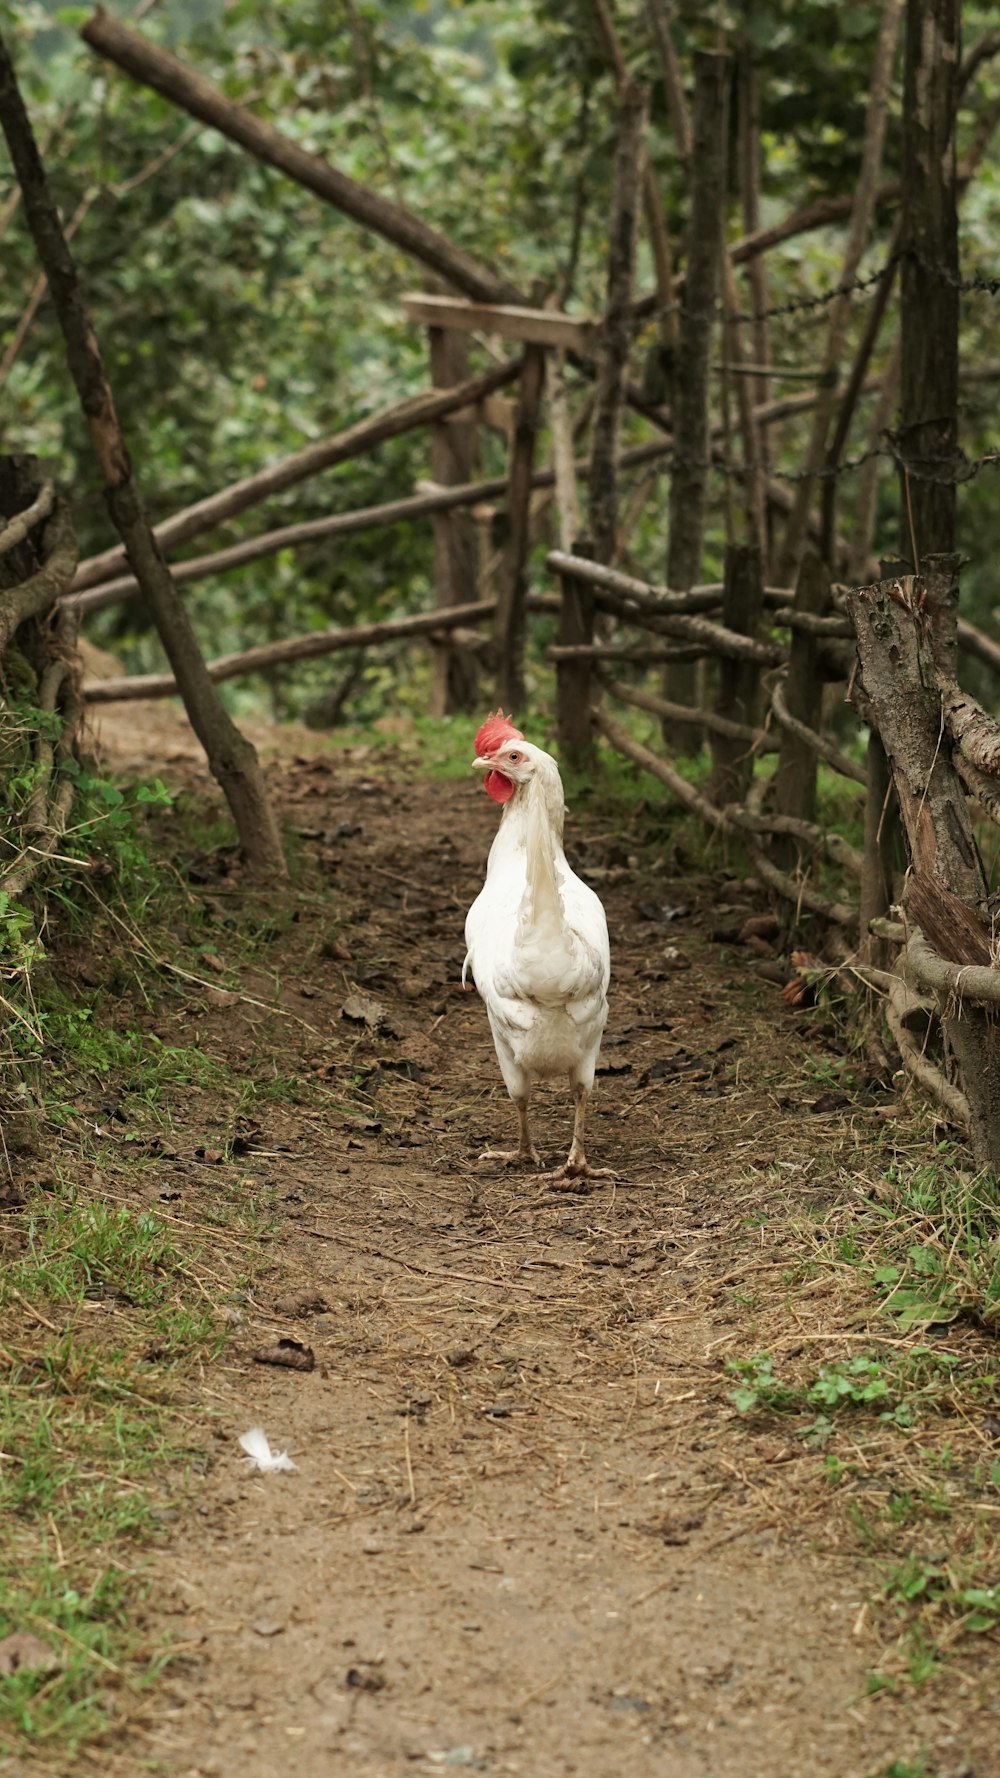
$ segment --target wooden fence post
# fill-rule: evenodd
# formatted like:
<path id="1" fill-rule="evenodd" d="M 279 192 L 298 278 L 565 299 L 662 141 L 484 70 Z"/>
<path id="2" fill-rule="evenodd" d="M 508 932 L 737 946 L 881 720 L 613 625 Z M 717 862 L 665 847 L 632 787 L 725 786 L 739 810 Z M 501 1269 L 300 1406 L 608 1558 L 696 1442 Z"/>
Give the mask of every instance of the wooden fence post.
<path id="1" fill-rule="evenodd" d="M 591 758 L 593 751 L 593 734 L 590 716 L 593 663 L 587 656 L 575 659 L 558 659 L 556 667 L 557 729 L 561 758 L 578 770 Z M 560 580 L 562 598 L 558 632 L 559 646 L 589 646 L 594 640 L 594 588 L 569 572 L 561 572 Z M 572 551 L 573 555 L 588 557 L 593 554 L 593 544 L 588 538 L 574 540 Z"/>
<path id="2" fill-rule="evenodd" d="M 477 544 L 474 521 L 469 513 L 459 509 L 432 514 L 435 566 L 435 605 L 439 610 L 471 599 L 477 580 Z M 470 482 L 477 465 L 477 422 L 461 409 L 458 414 L 446 416 L 433 423 L 431 443 L 431 473 L 436 484 L 446 487 Z M 439 717 L 476 708 L 478 683 L 474 658 L 447 638 L 433 644 L 433 677 L 430 714 Z M 469 375 L 467 339 L 438 325 L 428 329 L 432 386 L 448 387 L 464 381 Z"/>
<path id="3" fill-rule="evenodd" d="M 509 711 L 518 711 L 524 696 L 523 665 L 527 560 L 530 542 L 530 504 L 532 473 L 545 368 L 545 347 L 530 343 L 525 349 L 510 464 L 507 501 L 508 529 L 507 548 L 495 622 L 496 662 L 496 696 L 499 704 Z"/>
<path id="4" fill-rule="evenodd" d="M 757 635 L 763 604 L 762 556 L 757 546 L 728 546 L 726 551 L 722 600 L 722 624 L 731 631 L 752 637 Z M 719 658 L 719 689 L 714 711 L 723 718 L 752 727 L 758 725 L 760 692 L 760 664 L 756 661 Z M 743 800 L 752 772 L 753 757 L 745 741 L 713 731 L 710 736 L 713 765 L 709 798 L 718 807 Z"/>
<path id="5" fill-rule="evenodd" d="M 813 822 L 816 811 L 817 757 L 815 751 L 790 730 L 783 730 L 775 781 L 775 812 Z M 791 715 L 806 726 L 818 730 L 821 725 L 823 678 L 820 666 L 821 640 L 805 631 L 792 629 L 787 676 L 784 687 L 785 702 Z M 830 604 L 830 579 L 828 569 L 814 552 L 807 550 L 800 563 L 792 611 L 823 616 Z M 787 842 L 780 849 L 793 855 L 795 842 Z"/>

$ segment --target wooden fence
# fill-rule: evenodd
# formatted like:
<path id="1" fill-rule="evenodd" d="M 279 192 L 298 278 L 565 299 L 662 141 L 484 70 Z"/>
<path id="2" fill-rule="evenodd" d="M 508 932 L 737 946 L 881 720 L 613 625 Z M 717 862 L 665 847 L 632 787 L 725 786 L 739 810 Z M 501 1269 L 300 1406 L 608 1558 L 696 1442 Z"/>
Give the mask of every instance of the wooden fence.
<path id="1" fill-rule="evenodd" d="M 605 305 L 599 322 L 531 305 L 520 289 L 408 210 L 365 188 L 225 96 L 186 65 L 101 10 L 84 27 L 85 42 L 131 77 L 387 240 L 447 287 L 404 295 L 406 314 L 429 333 L 430 387 L 201 500 L 152 529 L 146 519 L 93 327 L 10 61 L 0 43 L 0 118 L 121 544 L 57 576 L 61 626 L 142 591 L 172 671 L 84 686 L 88 702 L 180 693 L 232 810 L 249 867 L 273 877 L 285 870 L 279 834 L 254 754 L 217 699 L 215 681 L 327 653 L 426 639 L 433 652 L 433 709 L 467 708 L 486 674 L 506 707 L 522 706 L 524 639 L 532 610 L 557 615 L 558 639 L 550 648 L 560 746 L 568 760 L 585 761 L 598 731 L 713 829 L 736 835 L 768 888 L 840 939 L 837 960 L 880 991 L 905 1065 L 969 1131 L 976 1160 L 1000 1166 L 1000 1076 L 991 1003 L 998 1000 L 989 891 L 968 809 L 999 819 L 1000 729 L 957 685 L 959 648 L 997 669 L 1000 647 L 955 616 L 954 515 L 956 482 L 996 458 L 969 465 L 957 448 L 959 271 L 955 211 L 1000 121 L 1000 108 L 987 106 L 961 167 L 953 151 L 957 101 L 988 51 L 959 60 L 947 19 L 907 33 L 901 184 L 879 185 L 900 4 L 882 9 L 856 191 L 762 229 L 752 222 L 760 187 L 746 142 L 745 237 L 723 251 L 719 221 L 725 170 L 727 57 L 695 52 L 691 109 L 675 82 L 670 111 L 691 175 L 684 278 L 678 279 L 645 141 L 646 91 L 628 79 L 609 8 L 598 8 L 619 102 Z M 431 611 L 281 640 L 205 663 L 178 587 L 316 541 L 415 519 L 434 526 L 435 602 Z M 177 549 L 276 494 L 419 427 L 429 428 L 431 481 L 401 500 L 268 531 L 210 554 L 177 558 Z M 839 218 L 848 223 L 839 280 L 827 294 L 770 306 L 762 254 L 778 241 Z M 670 467 L 668 587 L 621 572 L 646 489 L 626 497 L 621 471 Z M 869 560 L 878 473 L 890 455 L 902 476 L 914 573 L 886 579 Z M 773 399 L 772 320 L 823 308 L 823 350 L 804 394 Z M 877 393 L 852 540 L 837 532 L 836 496 L 850 430 L 865 392 Z M 856 785 L 864 807 L 864 847 L 855 847 L 817 821 L 817 761 Z M 726 532 L 753 540 L 728 549 L 722 583 L 698 585 L 709 477 L 726 476 Z M 768 427 L 805 412 L 811 428 L 801 471 L 783 481 L 771 471 Z M 57 835 L 62 796 L 43 706 L 34 763 L 49 834 Z M 901 351 L 873 378 L 872 357 L 897 275 L 903 287 Z M 885 262 L 874 274 L 861 268 L 877 205 L 903 202 Z M 630 349 L 650 324 L 670 399 L 633 381 Z M 838 744 L 819 715 L 843 685 L 868 740 Z M 507 439 L 506 474 L 478 479 L 478 437 L 487 425 Z M 636 240 L 644 216 L 657 280 L 655 293 L 634 292 Z M 532 587 L 529 567 L 554 493 L 546 582 Z M 712 773 L 696 788 L 676 757 L 708 743 Z M 873 299 L 846 363 L 850 303 L 863 290 Z M 40 681 L 70 723 L 72 673 Z M 722 415 L 711 415 L 713 333 L 722 355 Z M 622 416 L 640 415 L 652 438 L 623 450 Z M 893 842 L 893 792 L 911 860 L 905 876 Z M 747 265 L 753 311 L 742 314 L 733 269 Z M 494 358 L 490 370 L 470 375 L 470 336 Z M 783 522 L 767 584 L 761 558 L 777 517 Z M 901 390 L 900 446 L 882 442 Z M 653 720 L 656 747 L 638 741 L 636 711 Z M 31 870 L 42 845 L 28 845 L 7 871 Z M 694 689 L 704 661 L 712 665 L 711 701 Z M 57 548 L 48 531 L 35 537 L 44 564 Z M 15 524 L 37 528 L 33 493 Z M 20 634 L 18 594 L 0 600 Z M 569 400 L 568 370 L 584 396 Z"/>

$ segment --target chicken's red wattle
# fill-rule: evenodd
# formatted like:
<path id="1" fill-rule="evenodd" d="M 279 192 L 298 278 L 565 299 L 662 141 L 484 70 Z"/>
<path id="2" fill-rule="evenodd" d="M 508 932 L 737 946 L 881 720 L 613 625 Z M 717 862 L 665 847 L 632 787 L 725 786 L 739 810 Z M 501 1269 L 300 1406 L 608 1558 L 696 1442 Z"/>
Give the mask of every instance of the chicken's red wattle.
<path id="1" fill-rule="evenodd" d="M 493 801 L 499 804 L 505 804 L 513 795 L 516 787 L 514 783 L 495 768 L 487 773 L 484 782 L 487 793 Z"/>

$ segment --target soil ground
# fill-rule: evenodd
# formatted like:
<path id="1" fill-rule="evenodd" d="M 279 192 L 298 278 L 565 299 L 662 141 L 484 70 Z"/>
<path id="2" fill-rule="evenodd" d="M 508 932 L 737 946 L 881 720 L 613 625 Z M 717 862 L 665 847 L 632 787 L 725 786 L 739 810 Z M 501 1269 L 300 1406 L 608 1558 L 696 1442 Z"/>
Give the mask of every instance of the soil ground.
<path id="1" fill-rule="evenodd" d="M 153 1561 L 145 1624 L 152 1642 L 168 1631 L 178 1650 L 158 1692 L 98 1768 L 122 1778 L 152 1770 L 176 1778 L 374 1778 L 455 1768 L 494 1774 L 741 1778 L 1000 1773 L 997 1646 L 984 1638 L 919 1689 L 898 1671 L 898 1624 L 879 1598 L 886 1561 L 851 1532 L 851 1496 L 874 1510 L 900 1482 L 862 1434 L 836 1493 L 825 1454 L 775 1418 L 737 1412 L 729 1361 L 765 1350 L 818 1365 L 887 1335 L 850 1269 L 807 1259 L 885 1166 L 896 1128 L 892 1096 L 823 1094 L 844 1053 L 821 1012 L 791 1008 L 717 932 L 765 905 L 760 891 L 618 833 L 595 800 L 571 813 L 566 849 L 605 899 L 613 942 L 612 1007 L 587 1151 L 621 1176 L 567 1190 L 476 1158 L 514 1130 L 481 1002 L 459 988 L 464 912 L 480 884 L 497 813 L 472 782 L 427 781 L 407 759 L 364 748 L 324 753 L 306 733 L 285 735 L 267 767 L 284 816 L 299 835 L 311 887 L 276 936 L 268 970 L 241 972 L 240 993 L 200 989 L 149 1016 L 161 1038 L 198 1044 L 258 1089 L 250 1118 L 201 1090 L 172 1108 L 173 1136 L 149 1190 L 195 1224 L 207 1175 L 268 1186 L 275 1222 L 253 1288 L 226 1302 L 234 1333 L 188 1407 L 211 1462 Z M 113 764 L 203 785 L 196 750 L 170 709 L 132 709 L 102 723 Z M 572 1108 L 555 1088 L 539 1094 L 538 1140 L 549 1165 L 565 1158 Z M 260 1474 L 243 1463 L 237 1437 L 258 1424 L 298 1472 Z M 313 1350 L 311 1372 L 254 1362 L 281 1338 Z M 216 912 L 225 956 L 226 878 L 192 887 Z M 971 1474 L 981 1437 L 962 1426 L 949 1431 Z M 298 1086 L 269 1098 L 262 1089 L 280 1078 Z M 898 1686 L 872 1691 L 873 1670 Z"/>

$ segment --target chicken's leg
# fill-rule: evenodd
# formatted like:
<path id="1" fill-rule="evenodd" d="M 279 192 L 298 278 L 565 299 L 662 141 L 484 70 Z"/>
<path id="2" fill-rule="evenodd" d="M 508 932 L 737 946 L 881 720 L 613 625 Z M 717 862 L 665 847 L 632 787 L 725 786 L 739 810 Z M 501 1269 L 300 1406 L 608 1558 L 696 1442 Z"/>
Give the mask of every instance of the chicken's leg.
<path id="1" fill-rule="evenodd" d="M 519 1138 L 519 1147 L 514 1151 L 496 1151 L 488 1148 L 479 1155 L 480 1160 L 491 1160 L 498 1161 L 505 1165 L 541 1166 L 541 1158 L 530 1137 L 528 1121 L 528 1094 L 512 1099 L 518 1116 Z"/>
<path id="2" fill-rule="evenodd" d="M 603 1178 L 618 1179 L 618 1174 L 611 1168 L 596 1169 L 590 1166 L 586 1159 L 584 1148 L 584 1135 L 588 1089 L 580 1083 L 573 1083 L 575 1113 L 573 1137 L 569 1155 L 564 1165 L 548 1176 L 551 1183 L 571 1182 L 581 1178 Z"/>

